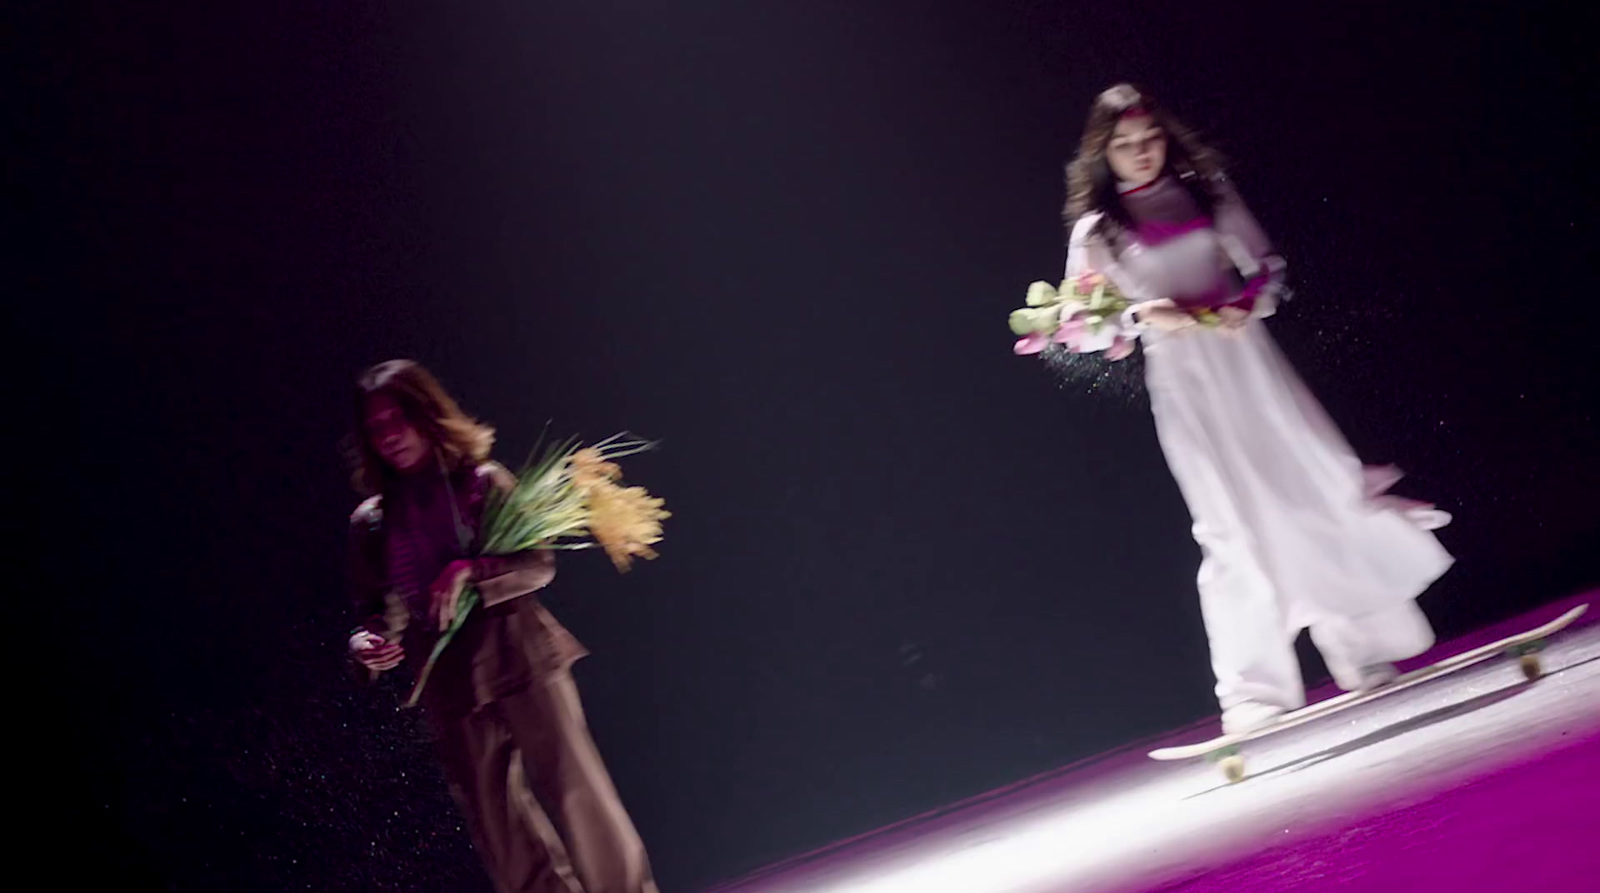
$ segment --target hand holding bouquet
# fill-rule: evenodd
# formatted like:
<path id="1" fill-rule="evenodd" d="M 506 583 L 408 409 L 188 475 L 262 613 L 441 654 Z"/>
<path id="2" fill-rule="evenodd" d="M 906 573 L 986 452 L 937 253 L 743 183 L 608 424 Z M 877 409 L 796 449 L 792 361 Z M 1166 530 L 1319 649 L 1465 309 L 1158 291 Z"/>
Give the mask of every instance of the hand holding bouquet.
<path id="1" fill-rule="evenodd" d="M 1215 307 L 1182 307 L 1170 299 L 1160 299 L 1132 306 L 1138 321 L 1162 331 L 1170 332 L 1195 327 L 1210 329 L 1219 329 L 1226 333 L 1238 333 L 1256 315 L 1249 309 L 1232 304 Z"/>
<path id="2" fill-rule="evenodd" d="M 1063 281 L 1059 289 L 1043 281 L 1033 283 L 1029 289 L 1025 307 L 1011 312 L 1009 323 L 1014 334 L 1021 336 L 1014 346 L 1014 353 L 1021 355 L 1038 354 L 1053 342 L 1075 353 L 1103 352 L 1108 360 L 1120 360 L 1132 354 L 1135 334 L 1123 328 L 1122 315 L 1129 305 L 1128 301 L 1104 275 L 1090 271 Z"/>
<path id="3" fill-rule="evenodd" d="M 526 464 L 512 488 L 491 490 L 484 507 L 477 552 L 479 556 L 507 555 L 534 549 L 568 549 L 603 548 L 618 570 L 626 573 L 635 557 L 651 559 L 657 556 L 651 546 L 662 539 L 662 521 L 670 516 L 661 500 L 640 487 L 621 487 L 621 468 L 614 460 L 652 448 L 653 444 L 618 434 L 590 446 L 580 447 L 574 439 L 547 448 L 539 458 Z M 448 571 L 450 595 L 439 601 L 443 631 L 419 675 L 405 707 L 415 706 L 437 660 L 480 600 L 478 591 L 465 583 L 466 577 Z"/>

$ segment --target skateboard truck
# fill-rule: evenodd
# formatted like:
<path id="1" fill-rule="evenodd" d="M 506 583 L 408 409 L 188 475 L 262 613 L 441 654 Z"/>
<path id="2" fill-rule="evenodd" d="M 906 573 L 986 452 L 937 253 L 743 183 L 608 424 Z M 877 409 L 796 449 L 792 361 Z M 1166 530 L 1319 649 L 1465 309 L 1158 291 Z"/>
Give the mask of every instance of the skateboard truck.
<path id="1" fill-rule="evenodd" d="M 1533 641 L 1514 645 L 1507 649 L 1507 655 L 1516 658 L 1520 669 L 1526 679 L 1531 682 L 1540 678 L 1543 674 L 1541 661 L 1538 655 L 1545 648 L 1545 640 L 1539 639 Z"/>
<path id="2" fill-rule="evenodd" d="M 1237 783 L 1243 779 L 1245 772 L 1245 762 L 1239 745 L 1234 744 L 1223 747 L 1211 752 L 1206 755 L 1207 761 L 1217 763 L 1229 783 Z"/>

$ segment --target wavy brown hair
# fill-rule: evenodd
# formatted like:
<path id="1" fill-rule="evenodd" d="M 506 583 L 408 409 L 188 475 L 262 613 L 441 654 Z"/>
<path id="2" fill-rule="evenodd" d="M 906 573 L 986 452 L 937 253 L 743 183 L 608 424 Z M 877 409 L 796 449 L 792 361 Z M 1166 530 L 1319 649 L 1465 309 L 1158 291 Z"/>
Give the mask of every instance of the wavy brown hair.
<path id="1" fill-rule="evenodd" d="M 1219 196 L 1223 159 L 1190 130 L 1166 111 L 1147 90 L 1124 82 L 1108 88 L 1096 97 L 1088 116 L 1077 155 L 1066 165 L 1068 194 L 1063 217 L 1069 230 L 1082 215 L 1096 211 L 1102 215 L 1094 232 L 1113 245 L 1133 223 L 1121 201 L 1116 179 L 1105 156 L 1118 121 L 1129 112 L 1141 111 L 1151 116 L 1167 137 L 1166 165 L 1163 174 L 1175 175 L 1206 215 L 1212 213 Z"/>
<path id="2" fill-rule="evenodd" d="M 394 399 L 410 422 L 434 446 L 446 472 L 453 473 L 464 468 L 474 468 L 487 459 L 495 438 L 494 429 L 467 415 L 431 373 L 418 363 L 405 359 L 395 359 L 373 366 L 359 377 L 356 390 L 353 455 L 355 467 L 351 481 L 357 490 L 368 495 L 384 492 L 393 477 L 393 471 L 374 450 L 366 431 L 366 409 L 370 398 L 381 393 Z"/>

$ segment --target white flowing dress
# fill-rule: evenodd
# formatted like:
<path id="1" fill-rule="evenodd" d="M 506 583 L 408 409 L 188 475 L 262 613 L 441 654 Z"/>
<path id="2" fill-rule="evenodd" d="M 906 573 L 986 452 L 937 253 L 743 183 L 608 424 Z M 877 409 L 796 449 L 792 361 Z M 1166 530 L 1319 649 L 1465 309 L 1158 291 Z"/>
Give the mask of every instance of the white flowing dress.
<path id="1" fill-rule="evenodd" d="M 1304 687 L 1292 642 L 1307 627 L 1338 683 L 1347 689 L 1360 686 L 1363 668 L 1420 654 L 1434 642 L 1431 627 L 1413 600 L 1451 566 L 1453 560 L 1429 531 L 1448 522 L 1450 516 L 1427 505 L 1384 494 L 1401 474 L 1391 467 L 1365 467 L 1277 347 L 1264 326 L 1282 264 L 1244 204 L 1230 189 L 1208 218 L 1176 180 L 1167 177 L 1122 196 L 1137 229 L 1121 238 L 1115 251 L 1094 234 L 1096 214 L 1077 221 L 1069 247 L 1068 276 L 1090 269 L 1103 272 L 1133 300 L 1170 298 L 1182 305 L 1253 307 L 1253 317 L 1239 330 L 1193 327 L 1174 332 L 1141 331 L 1148 389 L 1160 446 L 1192 515 L 1194 536 L 1203 554 L 1197 582 L 1223 711 L 1248 703 L 1291 709 L 1304 704 Z"/>

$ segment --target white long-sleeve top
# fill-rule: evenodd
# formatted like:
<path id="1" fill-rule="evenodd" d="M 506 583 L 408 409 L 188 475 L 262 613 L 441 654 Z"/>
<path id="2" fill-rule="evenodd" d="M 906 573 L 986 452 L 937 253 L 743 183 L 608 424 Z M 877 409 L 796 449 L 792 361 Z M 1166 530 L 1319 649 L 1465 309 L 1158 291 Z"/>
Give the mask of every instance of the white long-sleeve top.
<path id="1" fill-rule="evenodd" d="M 1175 177 L 1165 176 L 1141 187 L 1122 191 L 1122 202 L 1136 225 L 1111 244 L 1094 230 L 1102 215 L 1090 212 L 1075 222 L 1069 242 L 1066 273 L 1069 278 L 1090 270 L 1104 273 L 1133 303 L 1166 298 L 1188 309 L 1211 309 L 1232 305 L 1262 316 L 1271 314 L 1285 265 L 1241 198 L 1225 181 L 1212 215 L 1206 215 Z"/>

